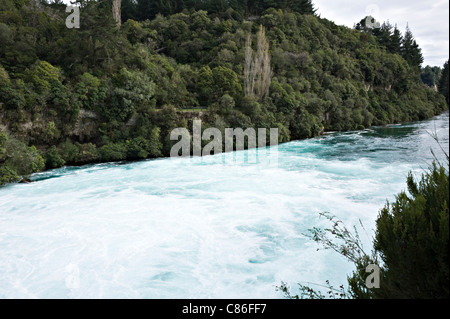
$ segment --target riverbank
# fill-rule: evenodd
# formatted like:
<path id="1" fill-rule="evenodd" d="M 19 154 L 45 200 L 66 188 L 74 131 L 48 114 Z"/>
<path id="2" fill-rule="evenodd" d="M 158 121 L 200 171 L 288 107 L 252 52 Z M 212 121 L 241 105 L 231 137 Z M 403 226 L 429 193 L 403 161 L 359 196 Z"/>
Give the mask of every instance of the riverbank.
<path id="1" fill-rule="evenodd" d="M 358 133 L 366 131 L 367 129 L 388 128 L 395 128 L 396 126 L 413 125 L 419 123 L 425 123 L 437 118 L 444 116 L 449 116 L 449 110 L 443 113 L 430 119 L 418 122 L 401 123 L 382 125 L 384 126 L 375 126 L 361 130 L 342 132 L 326 132 L 321 136 L 331 136 L 336 134 L 345 133 L 349 134 L 350 133 Z M 78 168 L 87 167 L 91 165 L 100 164 L 116 164 L 125 165 L 142 162 L 149 160 L 150 159 L 140 159 L 142 160 L 126 161 L 118 161 L 100 162 L 102 161 L 80 164 L 82 165 L 70 165 L 66 168 Z M 30 183 L 34 182 L 34 178 L 30 175 L 21 178 L 23 179 L 17 182 L 21 183 Z M 292 143 L 290 142 L 313 140 L 318 137 L 307 139 L 289 141 L 278 144 L 281 146 L 287 143 Z M 168 156 L 162 156 L 157 158 L 160 159 L 171 158 Z M 43 170 L 39 172 L 41 173 L 52 170 Z M 193 116 L 192 119 L 198 118 L 199 117 Z M 428 133 L 432 134 L 435 132 L 430 132 Z M 6 185 L 0 185 L 1 187 Z"/>
<path id="2" fill-rule="evenodd" d="M 241 298 L 284 299 L 284 294 L 274 289 L 283 282 L 290 283 L 294 294 L 297 281 L 323 284 L 328 279 L 336 288 L 345 282 L 355 267 L 333 252 L 322 250 L 303 235 L 312 227 L 330 226 L 318 217 L 320 212 L 330 212 L 349 226 L 363 224 L 368 234 L 360 232 L 365 247 L 370 250 L 372 230 L 380 209 L 406 187 L 405 182 L 409 172 L 419 177 L 433 158 L 431 147 L 440 156 L 437 144 L 427 132 L 436 130 L 448 149 L 449 120 L 446 114 L 435 119 L 386 128 L 381 127 L 280 144 L 277 167 L 270 167 L 271 154 L 262 153 L 263 158 L 255 165 L 240 163 L 227 166 L 228 153 L 206 158 L 163 159 L 117 164 L 104 164 L 61 168 L 36 175 L 40 183 L 10 185 L 0 190 L 0 296 L 7 298 L 129 298 L 137 299 L 180 298 Z"/>

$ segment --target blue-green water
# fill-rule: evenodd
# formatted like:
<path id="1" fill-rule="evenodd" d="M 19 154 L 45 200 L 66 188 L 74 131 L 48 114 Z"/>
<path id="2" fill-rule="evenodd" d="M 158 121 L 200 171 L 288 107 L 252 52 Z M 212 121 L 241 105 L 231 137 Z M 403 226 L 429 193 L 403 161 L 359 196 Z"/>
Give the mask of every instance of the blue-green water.
<path id="1" fill-rule="evenodd" d="M 32 176 L 36 183 L 15 185 L 0 188 L 0 298 L 278 298 L 283 296 L 274 288 L 284 281 L 294 286 L 298 282 L 310 282 L 322 284 L 329 278 L 335 286 L 344 283 L 353 266 L 331 251 L 317 250 L 318 246 L 303 236 L 310 227 L 326 225 L 318 216 L 319 212 L 329 211 L 351 226 L 363 223 L 367 232 L 362 231 L 361 235 L 368 251 L 378 211 L 399 192 L 405 189 L 407 173 L 412 170 L 418 177 L 432 161 L 431 147 L 442 160 L 444 155 L 429 133 L 436 132 L 444 149 L 449 149 L 449 118 L 447 113 L 430 121 L 355 132 L 331 134 L 320 138 L 283 144 L 269 154 L 259 151 L 258 163 L 251 164 L 233 161 L 228 153 L 206 158 L 168 159 L 121 164 L 105 164 L 55 170 Z"/>

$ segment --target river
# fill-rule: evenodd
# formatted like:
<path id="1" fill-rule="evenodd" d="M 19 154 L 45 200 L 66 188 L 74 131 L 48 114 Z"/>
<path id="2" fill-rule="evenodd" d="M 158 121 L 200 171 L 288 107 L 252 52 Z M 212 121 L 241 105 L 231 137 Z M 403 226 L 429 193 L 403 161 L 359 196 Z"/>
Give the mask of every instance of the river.
<path id="1" fill-rule="evenodd" d="M 376 127 L 362 131 L 329 134 L 318 138 L 283 144 L 267 153 L 253 150 L 238 153 L 258 152 L 258 162 L 253 164 L 229 159 L 230 153 L 203 158 L 162 159 L 130 163 L 117 163 L 64 168 L 32 175 L 33 183 L 9 185 L 0 189 L 0 298 L 283 298 L 275 287 L 286 281 L 295 291 L 296 282 L 323 284 L 328 279 L 334 285 L 345 284 L 347 275 L 355 268 L 343 258 L 332 251 L 323 250 L 305 236 L 309 228 L 328 225 L 319 213 L 330 212 L 350 226 L 364 224 L 359 234 L 369 252 L 378 211 L 399 192 L 406 189 L 406 177 L 411 170 L 418 179 L 433 159 L 430 148 L 441 161 L 445 157 L 429 133 L 436 132 L 444 149 L 449 150 L 449 112 L 428 121 L 384 127 Z"/>

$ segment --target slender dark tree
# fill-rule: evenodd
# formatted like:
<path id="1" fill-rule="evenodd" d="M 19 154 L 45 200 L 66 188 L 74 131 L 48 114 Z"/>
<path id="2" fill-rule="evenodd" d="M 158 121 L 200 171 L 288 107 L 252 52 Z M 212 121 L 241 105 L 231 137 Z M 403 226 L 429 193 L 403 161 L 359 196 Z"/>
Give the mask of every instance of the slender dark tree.
<path id="1" fill-rule="evenodd" d="M 389 22 L 384 22 L 379 29 L 374 29 L 374 31 L 379 43 L 387 48 L 390 44 L 392 36 L 393 31 L 393 27 Z"/>
<path id="2" fill-rule="evenodd" d="M 401 48 L 402 40 L 403 40 L 401 32 L 397 27 L 397 25 L 396 24 L 391 35 L 389 43 L 387 45 L 387 50 L 389 51 L 387 52 L 400 54 L 401 52 Z"/>
<path id="3" fill-rule="evenodd" d="M 424 60 L 421 50 L 418 45 L 408 25 L 402 42 L 401 49 L 401 53 L 403 58 L 407 61 L 409 65 L 415 67 L 420 68 L 420 67 Z"/>
<path id="4" fill-rule="evenodd" d="M 444 65 L 441 78 L 440 79 L 438 86 L 438 91 L 445 96 L 448 105 L 449 103 L 450 105 L 449 100 L 449 61 L 447 60 Z"/>

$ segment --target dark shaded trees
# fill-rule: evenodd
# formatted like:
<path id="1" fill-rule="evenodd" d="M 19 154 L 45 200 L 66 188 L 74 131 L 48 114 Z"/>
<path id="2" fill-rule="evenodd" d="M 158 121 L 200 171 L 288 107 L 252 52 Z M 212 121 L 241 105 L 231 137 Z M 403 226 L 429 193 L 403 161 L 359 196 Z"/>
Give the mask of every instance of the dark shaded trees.
<path id="1" fill-rule="evenodd" d="M 0 14 L 0 126 L 13 137 L 29 145 L 36 145 L 49 167 L 115 160 L 147 158 L 171 154 L 170 131 L 177 127 L 189 127 L 189 114 L 201 108 L 205 125 L 225 127 L 279 127 L 281 141 L 314 137 L 327 130 L 351 130 L 390 123 L 412 121 L 428 118 L 446 109 L 444 97 L 418 82 L 415 69 L 399 54 L 401 33 L 386 23 L 378 35 L 352 30 L 311 14 L 311 3 L 307 1 L 143 1 L 122 0 L 122 28 L 118 28 L 112 14 L 112 1 L 82 0 L 81 29 L 68 29 L 65 25 L 65 6 L 61 2 L 36 6 L 33 1 L 3 0 L 0 5 L 5 8 Z M 180 13 L 147 19 L 163 10 Z M 258 34 L 252 42 L 248 41 L 248 34 Z M 198 10 L 209 6 L 212 11 Z"/>
<path id="2" fill-rule="evenodd" d="M 407 27 L 405 34 L 403 37 L 401 48 L 400 52 L 403 58 L 407 61 L 409 65 L 416 69 L 420 69 L 421 66 L 424 60 L 421 50 L 408 26 Z"/>
<path id="3" fill-rule="evenodd" d="M 421 69 L 421 78 L 422 82 L 431 87 L 436 89 L 437 91 L 439 81 L 441 78 L 442 74 L 442 70 L 441 68 L 436 66 L 434 67 L 427 65 L 426 67 Z"/>
<path id="4" fill-rule="evenodd" d="M 131 19 L 142 21 L 155 18 L 159 14 L 166 16 L 182 12 L 183 10 L 190 11 L 204 10 L 211 14 L 217 14 L 221 15 L 230 10 L 230 9 L 239 15 L 260 15 L 266 10 L 270 8 L 290 10 L 303 14 L 315 14 L 314 6 L 311 0 L 284 0 L 280 1 L 268 0 L 206 0 L 202 1 L 198 0 L 124 0 L 124 9 L 122 15 L 124 21 Z"/>
<path id="5" fill-rule="evenodd" d="M 439 81 L 438 86 L 438 90 L 446 99 L 448 105 L 449 103 L 449 64 L 448 66 L 449 62 L 448 59 L 443 66 L 442 75 Z"/>
<path id="6" fill-rule="evenodd" d="M 391 35 L 390 40 L 387 45 L 387 50 L 391 53 L 395 54 L 399 54 L 401 53 L 402 35 L 400 30 L 395 26 Z"/>
<path id="7" fill-rule="evenodd" d="M 44 168 L 44 161 L 35 147 L 29 147 L 21 141 L 2 132 L 0 132 L 0 185 L 7 183 L 20 181 L 24 177 L 33 173 L 36 173 Z"/>
<path id="8" fill-rule="evenodd" d="M 397 196 L 396 200 L 392 205 L 388 205 L 381 211 L 377 221 L 377 226 L 374 249 L 379 253 L 384 264 L 383 274 L 381 282 L 382 289 L 374 291 L 377 298 L 400 298 L 415 299 L 419 298 L 432 299 L 449 298 L 449 181 L 448 168 L 434 163 L 428 172 L 422 176 L 420 181 L 416 182 L 410 173 L 407 183 L 409 195 L 403 192 Z"/>
<path id="9" fill-rule="evenodd" d="M 379 44 L 385 48 L 389 53 L 400 54 L 415 71 L 415 72 L 419 74 L 421 66 L 424 61 L 421 48 L 420 48 L 415 39 L 408 25 L 404 35 L 402 36 L 400 31 L 397 26 L 393 27 L 388 21 L 381 24 L 374 18 L 370 16 L 363 19 L 359 22 L 355 24 L 354 28 L 357 30 L 374 36 Z"/>

